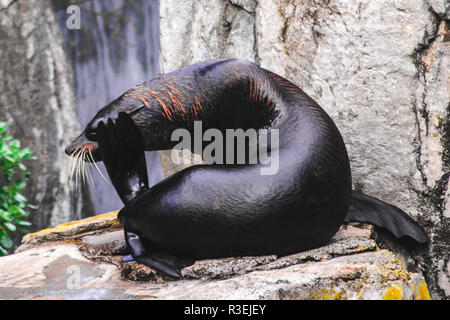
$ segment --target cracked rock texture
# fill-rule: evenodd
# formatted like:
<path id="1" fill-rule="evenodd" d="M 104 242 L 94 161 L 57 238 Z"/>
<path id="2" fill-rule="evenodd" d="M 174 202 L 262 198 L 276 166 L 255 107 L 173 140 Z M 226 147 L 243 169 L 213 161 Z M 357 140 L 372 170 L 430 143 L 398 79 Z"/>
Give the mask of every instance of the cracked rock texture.
<path id="1" fill-rule="evenodd" d="M 426 283 L 419 270 L 410 267 L 389 250 L 379 248 L 374 240 L 371 226 L 356 223 L 342 227 L 330 242 L 319 248 L 283 257 L 272 256 L 243 257 L 201 260 L 181 270 L 182 276 L 181 280 L 173 280 L 143 265 L 122 263 L 120 258 L 129 253 L 126 247 L 122 229 L 116 218 L 116 212 L 68 223 L 27 235 L 15 254 L 0 258 L 0 299 L 234 299 L 430 299 Z"/>
<path id="2" fill-rule="evenodd" d="M 20 140 L 22 147 L 30 147 L 37 159 L 25 162 L 32 176 L 31 177 L 24 194 L 31 204 L 38 206 L 39 212 L 30 214 L 29 219 L 32 223 L 34 230 L 87 216 L 90 208 L 83 206 L 83 200 L 80 191 L 76 192 L 73 184 L 68 183 L 69 163 L 64 148 L 79 131 L 79 126 L 76 111 L 76 102 L 73 87 L 73 76 L 71 68 L 66 59 L 59 27 L 49 1 L 27 1 L 1 0 L 0 6 L 0 121 L 6 121 L 8 128 L 7 133 Z"/>
<path id="3" fill-rule="evenodd" d="M 293 81 L 322 106 L 335 121 L 345 140 L 351 161 L 354 188 L 398 206 L 407 212 L 424 227 L 431 239 L 431 245 L 415 257 L 424 272 L 434 298 L 447 300 L 450 296 L 449 253 L 450 192 L 449 186 L 450 150 L 450 103 L 449 23 L 450 3 L 444 0 L 312 0 L 285 0 L 281 1 L 263 0 L 188 0 L 184 1 L 168 0 L 160 2 L 160 43 L 163 72 L 168 72 L 202 60 L 218 58 L 246 58 Z"/>

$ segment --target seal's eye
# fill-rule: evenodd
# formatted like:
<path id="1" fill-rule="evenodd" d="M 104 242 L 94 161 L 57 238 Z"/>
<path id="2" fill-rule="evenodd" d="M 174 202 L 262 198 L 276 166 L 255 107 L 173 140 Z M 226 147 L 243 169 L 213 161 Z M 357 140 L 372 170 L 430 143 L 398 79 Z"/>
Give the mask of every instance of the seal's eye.
<path id="1" fill-rule="evenodd" d="M 86 134 L 86 138 L 91 141 L 96 141 L 97 135 L 96 131 L 94 130 L 89 130 Z"/>

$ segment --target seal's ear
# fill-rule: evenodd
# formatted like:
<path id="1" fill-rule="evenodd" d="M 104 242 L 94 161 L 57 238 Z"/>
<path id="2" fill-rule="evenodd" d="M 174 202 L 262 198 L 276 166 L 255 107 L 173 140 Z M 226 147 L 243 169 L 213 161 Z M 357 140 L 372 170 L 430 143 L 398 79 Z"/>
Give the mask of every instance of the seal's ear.
<path id="1" fill-rule="evenodd" d="M 143 109 L 147 107 L 144 105 L 139 107 L 138 107 L 134 109 L 128 113 L 130 116 L 133 115 Z M 119 114 L 120 116 L 120 113 L 124 113 L 125 112 L 120 112 Z"/>

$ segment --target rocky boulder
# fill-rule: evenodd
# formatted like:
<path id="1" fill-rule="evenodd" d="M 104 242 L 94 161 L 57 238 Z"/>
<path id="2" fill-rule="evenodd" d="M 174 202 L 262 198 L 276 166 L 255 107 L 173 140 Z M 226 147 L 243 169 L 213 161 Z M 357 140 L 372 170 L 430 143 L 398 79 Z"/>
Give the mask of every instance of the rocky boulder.
<path id="1" fill-rule="evenodd" d="M 426 282 L 419 271 L 388 250 L 379 248 L 373 237 L 373 227 L 362 224 L 344 225 L 326 246 L 283 257 L 274 256 L 242 257 L 202 260 L 182 270 L 182 279 L 173 280 L 143 265 L 122 263 L 120 258 L 128 253 L 121 226 L 116 217 L 117 211 L 107 214 L 63 224 L 25 236 L 21 245 L 15 254 L 0 258 L 0 299 L 223 299 L 426 299 L 430 299 Z"/>

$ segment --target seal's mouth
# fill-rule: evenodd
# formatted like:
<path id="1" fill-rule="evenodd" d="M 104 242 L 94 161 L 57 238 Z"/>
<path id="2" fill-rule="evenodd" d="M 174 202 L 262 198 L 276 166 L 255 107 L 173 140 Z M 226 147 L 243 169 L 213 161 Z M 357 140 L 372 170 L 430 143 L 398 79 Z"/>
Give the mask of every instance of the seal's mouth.
<path id="1" fill-rule="evenodd" d="M 70 147 L 66 148 L 65 153 L 72 157 L 81 157 L 84 161 L 89 162 L 97 162 L 102 161 L 99 154 L 98 150 L 98 146 L 97 143 L 90 143 L 82 145 L 81 145 L 77 147 Z"/>

